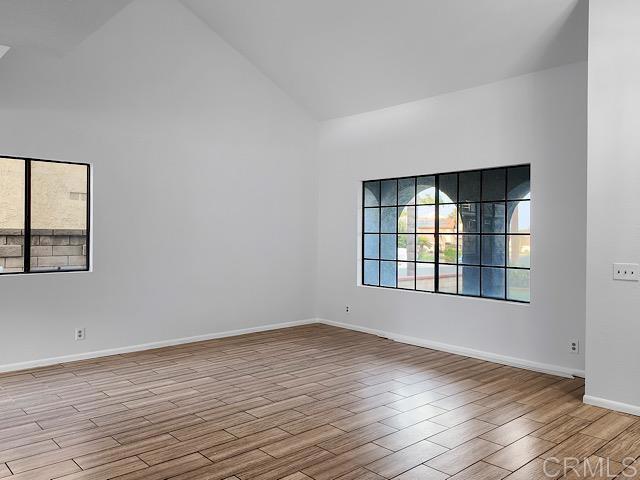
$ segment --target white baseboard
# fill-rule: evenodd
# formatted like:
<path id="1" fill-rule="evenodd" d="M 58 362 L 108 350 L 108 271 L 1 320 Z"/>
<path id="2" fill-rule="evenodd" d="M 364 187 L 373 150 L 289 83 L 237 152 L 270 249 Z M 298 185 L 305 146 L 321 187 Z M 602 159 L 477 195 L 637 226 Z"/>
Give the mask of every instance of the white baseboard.
<path id="1" fill-rule="evenodd" d="M 610 400 L 599 397 L 592 396 L 588 395 L 583 395 L 583 402 L 587 404 L 608 409 L 630 414 L 640 416 L 640 406 Z"/>
<path id="2" fill-rule="evenodd" d="M 196 336 L 165 340 L 135 345 L 55 357 L 41 359 L 10 364 L 0 365 L 0 373 L 10 372 L 71 362 L 108 356 L 141 351 L 202 341 L 239 335 L 273 330 L 290 327 L 310 324 L 319 322 L 314 318 L 296 321 L 279 323 L 248 328 L 201 335 Z"/>
<path id="3" fill-rule="evenodd" d="M 485 360 L 501 364 L 569 378 L 575 376 L 584 377 L 584 371 L 511 357 L 464 347 L 457 346 L 365 327 L 319 318 L 311 318 L 297 321 L 287 322 L 181 338 L 165 340 L 135 345 L 29 361 L 10 364 L 0 365 L 0 373 L 11 372 L 77 361 L 159 348 L 239 335 L 280 329 L 290 327 L 320 323 L 388 338 L 395 341 L 408 344 Z M 584 395 L 583 399 L 584 403 L 591 405 L 640 416 L 640 406 L 623 403 L 588 395 Z"/>
<path id="4" fill-rule="evenodd" d="M 371 334 L 391 339 L 399 342 L 480 359 L 511 366 L 570 378 L 574 376 L 584 377 L 584 370 L 574 370 L 559 366 L 541 363 L 443 343 L 371 328 L 319 318 L 310 318 L 297 321 L 279 323 L 248 328 L 153 342 L 142 344 L 41 359 L 10 364 L 0 365 L 0 373 L 10 372 L 114 355 L 129 353 L 208 340 L 310 324 L 315 323 L 320 323 Z M 608 407 L 616 410 L 627 411 L 622 408 Z M 596 401 L 609 402 L 603 399 L 593 399 Z M 629 405 L 631 409 L 635 408 L 640 411 L 637 407 Z"/>
<path id="5" fill-rule="evenodd" d="M 411 336 L 402 335 L 391 332 L 375 329 L 319 318 L 316 320 L 320 323 L 362 332 L 372 334 L 399 342 L 465 356 L 538 372 L 550 374 L 568 378 L 572 378 L 576 376 L 584 378 L 584 370 L 580 370 L 549 364 L 542 363 L 498 354 L 429 340 Z"/>

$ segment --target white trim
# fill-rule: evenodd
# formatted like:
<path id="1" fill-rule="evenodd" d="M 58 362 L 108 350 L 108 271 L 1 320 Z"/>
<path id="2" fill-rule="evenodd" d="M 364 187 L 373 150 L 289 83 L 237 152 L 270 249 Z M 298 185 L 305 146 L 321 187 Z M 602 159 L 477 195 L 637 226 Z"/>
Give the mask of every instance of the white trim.
<path id="1" fill-rule="evenodd" d="M 48 358 L 16 363 L 10 364 L 0 365 L 0 373 L 10 372 L 71 362 L 108 356 L 141 351 L 158 348 L 202 341 L 239 335 L 274 330 L 284 328 L 312 324 L 318 321 L 314 318 L 253 327 L 242 329 L 221 332 L 181 338 L 165 340 L 135 345 L 69 355 Z"/>
<path id="2" fill-rule="evenodd" d="M 181 338 L 165 340 L 129 346 L 22 362 L 10 364 L 0 365 L 0 373 L 10 372 L 114 355 L 122 354 L 221 338 L 316 323 L 320 323 L 383 337 L 399 342 L 471 357 L 511 366 L 570 378 L 574 376 L 584 377 L 584 371 L 526 360 L 444 343 L 394 333 L 320 318 L 310 318 L 297 321 L 287 322 Z M 585 402 L 595 405 L 635 414 L 640 414 L 640 407 L 633 406 L 589 396 L 590 402 L 585 395 Z"/>
<path id="3" fill-rule="evenodd" d="M 466 295 L 458 295 L 444 294 L 436 292 L 413 290 L 402 288 L 382 288 L 378 286 L 365 285 L 359 280 L 356 285 L 357 288 L 368 289 L 374 290 L 378 292 L 382 291 L 387 292 L 390 294 L 428 296 L 440 297 L 441 298 L 446 296 L 453 297 L 457 300 L 461 301 L 478 302 L 485 302 L 513 305 L 524 308 L 531 308 L 531 303 L 516 301 L 505 299 Z"/>
<path id="4" fill-rule="evenodd" d="M 387 338 L 399 342 L 437 350 L 457 354 L 501 364 L 559 376 L 568 378 L 572 378 L 575 376 L 584 377 L 584 370 L 573 369 L 556 365 L 542 363 L 498 354 L 429 340 L 411 336 L 402 335 L 382 330 L 375 329 L 319 318 L 317 321 L 325 324 L 371 334 Z"/>
<path id="5" fill-rule="evenodd" d="M 640 406 L 615 401 L 593 396 L 587 395 L 583 395 L 583 402 L 587 404 L 608 409 L 626 413 L 638 416 L 640 416 Z"/>

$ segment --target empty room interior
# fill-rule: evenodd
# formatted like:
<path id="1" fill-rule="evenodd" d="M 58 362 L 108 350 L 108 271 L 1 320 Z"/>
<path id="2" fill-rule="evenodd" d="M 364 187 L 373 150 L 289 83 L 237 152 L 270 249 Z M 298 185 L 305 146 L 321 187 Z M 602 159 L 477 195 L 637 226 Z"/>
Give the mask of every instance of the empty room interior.
<path id="1" fill-rule="evenodd" d="M 0 13 L 0 479 L 15 480 L 446 480 L 640 479 L 640 213 L 640 0 L 1 0 Z"/>

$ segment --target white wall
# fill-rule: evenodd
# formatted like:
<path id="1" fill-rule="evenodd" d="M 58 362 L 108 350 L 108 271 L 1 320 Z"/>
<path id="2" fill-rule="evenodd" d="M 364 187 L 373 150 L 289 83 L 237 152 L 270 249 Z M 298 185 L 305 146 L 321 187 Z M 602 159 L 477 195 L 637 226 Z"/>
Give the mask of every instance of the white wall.
<path id="1" fill-rule="evenodd" d="M 612 265 L 615 261 L 640 263 L 640 218 L 638 210 L 638 189 L 640 182 L 640 58 L 638 54 L 640 3 L 636 0 L 590 0 L 590 7 L 588 117 L 589 121 L 588 150 L 587 353 L 587 380 L 585 401 L 640 415 L 640 350 L 638 346 L 640 309 L 640 283 L 612 281 Z"/>
<path id="2" fill-rule="evenodd" d="M 318 163 L 319 173 L 319 233 L 317 310 L 320 317 L 359 326 L 519 359 L 524 363 L 567 373 L 584 370 L 584 356 L 569 354 L 568 339 L 577 339 L 583 344 L 585 323 L 586 121 L 586 64 L 582 62 L 475 88 L 373 112 L 325 122 L 320 127 Z M 515 164 L 532 163 L 532 244 L 531 305 L 357 286 L 360 180 Z M 351 313 L 345 313 L 345 305 L 351 306 Z"/>
<path id="3" fill-rule="evenodd" d="M 0 154 L 88 162 L 94 164 L 94 273 L 0 277 L 0 365 L 309 318 L 313 317 L 315 208 L 313 160 L 317 125 L 274 85 L 179 3 L 170 0 L 137 0 L 68 55 L 57 57 L 7 55 L 0 64 Z M 78 343 L 72 340 L 74 327 L 86 327 L 87 340 Z"/>
<path id="4" fill-rule="evenodd" d="M 583 355 L 569 355 L 566 341 L 584 338 L 585 294 L 586 64 L 575 64 L 387 109 L 323 123 L 317 138 L 317 125 L 283 93 L 179 3 L 171 0 L 137 0 L 69 54 L 61 57 L 7 55 L 0 63 L 0 154 L 92 162 L 94 166 L 94 271 L 90 273 L 0 277 L 1 365 L 304 319 L 316 316 L 504 356 L 569 372 L 584 369 Z M 363 179 L 417 174 L 531 162 L 533 242 L 532 301 L 530 306 L 483 300 L 357 287 L 359 182 Z M 73 327 L 87 327 L 87 340 L 73 342 Z"/>

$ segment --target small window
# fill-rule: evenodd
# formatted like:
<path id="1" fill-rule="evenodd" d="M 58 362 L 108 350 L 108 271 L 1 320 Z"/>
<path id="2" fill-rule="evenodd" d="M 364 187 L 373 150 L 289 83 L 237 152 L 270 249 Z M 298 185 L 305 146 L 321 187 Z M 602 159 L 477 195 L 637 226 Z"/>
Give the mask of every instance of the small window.
<path id="1" fill-rule="evenodd" d="M 0 157 L 0 275 L 22 273 L 73 271 L 85 271 L 89 269 L 90 183 L 90 167 L 86 164 L 7 157 Z"/>
<path id="2" fill-rule="evenodd" d="M 363 182 L 363 194 L 362 281 L 364 285 L 506 300 L 529 303 L 530 299 L 531 237 L 530 214 L 530 165 L 515 166 L 441 174 L 368 181 Z"/>

